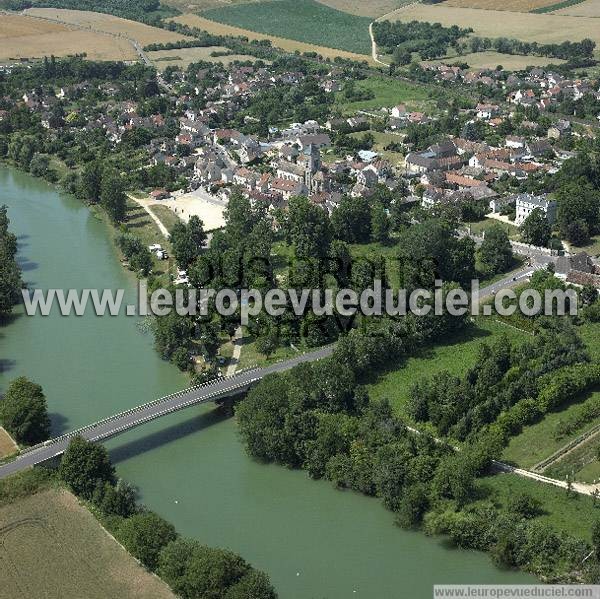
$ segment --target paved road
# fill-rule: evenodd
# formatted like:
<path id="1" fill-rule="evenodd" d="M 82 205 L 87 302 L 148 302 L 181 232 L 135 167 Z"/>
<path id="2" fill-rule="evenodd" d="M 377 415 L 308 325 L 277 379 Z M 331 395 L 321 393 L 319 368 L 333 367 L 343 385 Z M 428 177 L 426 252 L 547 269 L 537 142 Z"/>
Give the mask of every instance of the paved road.
<path id="1" fill-rule="evenodd" d="M 270 374 L 288 370 L 301 363 L 314 361 L 330 356 L 333 350 L 332 345 L 263 368 L 242 372 L 232 377 L 223 378 L 201 386 L 190 388 L 132 409 L 76 430 L 36 446 L 21 454 L 13 461 L 0 466 L 0 479 L 60 455 L 64 452 L 73 436 L 79 435 L 91 441 L 100 441 L 117 435 L 147 422 L 194 405 L 208 402 L 235 394 L 246 389 L 255 382 Z"/>
<path id="2" fill-rule="evenodd" d="M 514 272 L 509 276 L 501 280 L 480 289 L 480 298 L 484 299 L 499 292 L 500 290 L 515 286 L 524 282 L 529 279 L 536 269 L 531 267 L 527 267 Z"/>

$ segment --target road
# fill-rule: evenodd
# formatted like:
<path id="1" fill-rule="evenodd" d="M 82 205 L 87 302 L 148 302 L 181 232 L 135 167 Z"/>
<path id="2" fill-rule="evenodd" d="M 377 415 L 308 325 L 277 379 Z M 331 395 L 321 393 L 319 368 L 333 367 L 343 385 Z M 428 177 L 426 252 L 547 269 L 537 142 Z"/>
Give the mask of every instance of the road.
<path id="1" fill-rule="evenodd" d="M 200 386 L 190 388 L 121 413 L 81 428 L 31 448 L 23 452 L 13 461 L 0 466 L 0 479 L 63 454 L 73 436 L 79 435 L 91 441 L 99 441 L 107 439 L 165 415 L 199 404 L 213 401 L 242 392 L 267 375 L 288 370 L 301 363 L 312 362 L 330 356 L 333 350 L 332 345 L 299 356 L 258 369 L 238 373 L 234 376 L 222 378 Z"/>
<path id="2" fill-rule="evenodd" d="M 503 279 L 485 287 L 481 288 L 479 293 L 481 299 L 484 299 L 499 292 L 500 290 L 515 286 L 528 280 L 535 271 L 537 269 L 530 267 L 526 267 L 515 272 Z"/>

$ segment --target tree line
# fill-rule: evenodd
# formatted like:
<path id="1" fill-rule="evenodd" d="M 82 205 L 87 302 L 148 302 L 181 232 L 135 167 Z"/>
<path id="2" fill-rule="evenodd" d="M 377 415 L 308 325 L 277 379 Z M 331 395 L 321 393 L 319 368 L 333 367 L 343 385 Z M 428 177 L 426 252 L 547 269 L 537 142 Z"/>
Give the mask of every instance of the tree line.
<path id="1" fill-rule="evenodd" d="M 16 259 L 17 251 L 17 238 L 9 229 L 10 221 L 8 217 L 8 207 L 4 205 L 0 207 L 0 318 L 8 316 L 11 312 L 14 306 L 19 303 L 21 298 L 20 291 L 22 287 L 21 271 Z"/>

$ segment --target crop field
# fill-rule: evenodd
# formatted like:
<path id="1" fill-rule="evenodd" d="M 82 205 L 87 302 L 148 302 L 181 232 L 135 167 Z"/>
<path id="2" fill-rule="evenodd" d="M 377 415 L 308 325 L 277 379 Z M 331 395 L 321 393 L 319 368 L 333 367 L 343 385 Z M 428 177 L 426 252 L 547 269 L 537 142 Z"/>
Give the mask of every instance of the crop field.
<path id="1" fill-rule="evenodd" d="M 18 451 L 18 447 L 10 435 L 6 432 L 4 428 L 0 427 L 0 458 L 3 458 L 9 456 Z"/>
<path id="2" fill-rule="evenodd" d="M 503 11 L 500 18 L 497 11 L 469 8 L 458 8 L 444 4 L 431 5 L 413 4 L 391 14 L 389 20 L 438 22 L 445 26 L 455 25 L 472 28 L 476 36 L 496 38 L 502 36 L 526 41 L 542 43 L 559 43 L 565 41 L 580 41 L 586 37 L 600 44 L 600 29 L 598 20 L 593 18 L 562 16 L 564 15 L 523 13 Z"/>
<path id="3" fill-rule="evenodd" d="M 475 362 L 477 355 L 478 349 L 482 342 L 490 342 L 495 337 L 504 334 L 510 339 L 522 339 L 526 335 L 517 330 L 490 319 L 480 318 L 476 326 L 461 333 L 454 338 L 436 346 L 424 348 L 392 370 L 380 376 L 378 380 L 368 386 L 369 394 L 372 399 L 388 399 L 394 408 L 400 413 L 404 412 L 404 407 L 408 399 L 411 385 L 425 377 L 429 377 L 438 372 L 445 370 L 459 376 L 465 373 Z"/>
<path id="4" fill-rule="evenodd" d="M 474 53 L 453 57 L 452 61 L 465 62 L 472 68 L 476 69 L 481 68 L 488 68 L 492 69 L 501 64 L 505 70 L 515 71 L 524 69 L 529 66 L 546 66 L 550 61 L 554 64 L 560 64 L 566 62 L 559 59 L 535 56 L 517 55 L 510 55 L 491 51 L 487 52 Z"/>
<path id="5" fill-rule="evenodd" d="M 186 39 L 186 36 L 159 28 L 153 27 L 137 22 L 102 13 L 64 9 L 44 8 L 33 8 L 25 10 L 25 14 L 41 17 L 67 25 L 73 25 L 82 29 L 86 39 L 90 34 L 88 30 L 108 33 L 134 39 L 142 46 L 153 43 L 166 43 Z M 88 44 L 84 43 L 79 48 L 79 52 L 87 50 Z M 112 44 L 119 40 L 111 36 L 108 40 Z"/>
<path id="6" fill-rule="evenodd" d="M 369 1 L 361 0 L 316 0 L 320 3 L 337 10 L 360 16 L 375 18 L 380 17 L 403 6 L 412 2 L 414 0 L 373 0 Z"/>
<path id="7" fill-rule="evenodd" d="M 339 57 L 357 60 L 366 60 L 371 61 L 370 52 L 368 56 L 329 47 L 311 44 L 257 32 L 207 19 L 194 14 L 185 14 L 180 16 L 172 18 L 171 20 L 187 25 L 191 27 L 196 27 L 208 32 L 216 35 L 243 36 L 251 40 L 271 40 L 273 46 L 277 47 L 292 53 L 298 51 L 302 53 L 307 52 L 316 52 L 324 57 L 331 58 Z"/>
<path id="8" fill-rule="evenodd" d="M 582 425 L 571 433 L 559 439 L 555 438 L 555 432 L 559 423 L 575 416 L 581 411 L 581 407 L 584 402 L 597 400 L 600 392 L 595 391 L 574 399 L 566 408 L 556 412 L 552 412 L 545 416 L 543 420 L 530 426 L 525 427 L 521 433 L 511 439 L 503 454 L 503 459 L 508 462 L 516 464 L 525 468 L 531 468 L 563 447 L 573 440 L 600 423 L 600 417 Z"/>
<path id="9" fill-rule="evenodd" d="M 185 69 L 191 63 L 200 61 L 217 62 L 227 65 L 235 61 L 254 61 L 257 59 L 248 55 L 238 55 L 240 54 L 214 57 L 209 55 L 213 52 L 228 52 L 226 47 L 211 47 L 187 48 L 168 50 L 163 50 L 147 52 L 148 57 L 154 62 L 157 68 L 161 71 L 165 70 L 169 66 L 178 66 Z"/>
<path id="10" fill-rule="evenodd" d="M 89 59 L 100 60 L 134 60 L 138 57 L 131 44 L 125 39 L 119 39 L 99 33 L 84 31 L 66 25 L 32 17 L 19 15 L 3 15 L 0 19 L 0 62 L 6 62 L 23 58 L 41 58 L 49 55 L 62 56 L 73 55 L 85 51 Z"/>
<path id="11" fill-rule="evenodd" d="M 467 8 L 491 10 L 499 11 L 530 12 L 534 10 L 554 5 L 559 1 L 557 0 L 506 0 L 503 2 L 498 2 L 498 0 L 446 0 L 442 5 L 450 7 Z"/>
<path id="12" fill-rule="evenodd" d="M 600 0 L 584 0 L 584 1 L 555 11 L 551 14 L 584 17 L 596 18 L 600 18 Z"/>
<path id="13" fill-rule="evenodd" d="M 103 599 L 107 597 L 161 599 L 173 599 L 173 595 L 163 582 L 147 572 L 119 545 L 102 528 L 92 515 L 78 503 L 73 495 L 63 490 L 50 489 L 0 507 L 0 599 L 31 599 L 35 597 L 59 597 L 63 599 Z"/>
<path id="14" fill-rule="evenodd" d="M 600 462 L 599 458 L 600 446 L 600 438 L 596 435 L 586 442 L 578 446 L 572 450 L 564 454 L 559 461 L 552 464 L 543 471 L 545 475 L 563 480 L 570 476 L 577 482 L 593 483 L 600 479 Z"/>
<path id="15" fill-rule="evenodd" d="M 336 10 L 312 0 L 272 0 L 264 2 L 239 5 L 204 11 L 203 16 L 213 20 L 266 34 L 270 34 L 311 44 L 327 46 L 361 54 L 370 54 L 371 48 L 368 27 L 371 19 Z"/>

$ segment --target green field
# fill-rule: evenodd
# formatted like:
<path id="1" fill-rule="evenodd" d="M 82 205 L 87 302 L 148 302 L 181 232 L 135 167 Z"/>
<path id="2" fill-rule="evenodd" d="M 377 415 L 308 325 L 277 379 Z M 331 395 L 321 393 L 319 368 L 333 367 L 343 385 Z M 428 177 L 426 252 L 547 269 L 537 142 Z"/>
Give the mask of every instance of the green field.
<path id="1" fill-rule="evenodd" d="M 453 339 L 420 350 L 416 355 L 409 358 L 396 369 L 381 375 L 378 380 L 368 386 L 370 397 L 374 399 L 387 398 L 397 411 L 401 414 L 409 396 L 410 387 L 417 381 L 443 370 L 447 370 L 457 375 L 464 374 L 474 363 L 476 359 L 478 348 L 482 342 L 490 342 L 494 337 L 504 334 L 511 339 L 522 339 L 525 334 L 517 330 L 490 319 L 480 318 L 475 326 L 461 333 Z"/>
<path id="2" fill-rule="evenodd" d="M 496 502 L 505 507 L 509 499 L 517 494 L 526 493 L 540 500 L 543 506 L 545 513 L 537 518 L 539 521 L 546 522 L 558 530 L 589 541 L 591 537 L 591 529 L 592 523 L 600 518 L 600 501 L 595 508 L 591 497 L 576 494 L 569 497 L 565 489 L 541 483 L 509 473 L 490 476 L 479 479 L 477 483 L 484 493 L 489 493 Z"/>
<path id="3" fill-rule="evenodd" d="M 600 396 L 600 391 L 589 392 L 578 398 L 574 398 L 572 403 L 563 410 L 549 413 L 543 420 L 533 425 L 525 427 L 521 433 L 511 439 L 503 454 L 503 460 L 526 468 L 530 468 L 560 449 L 600 422 L 600 418 L 584 424 L 572 433 L 559 439 L 555 439 L 555 431 L 559 422 L 571 417 L 579 412 L 583 403 L 587 400 L 593 400 Z"/>
<path id="4" fill-rule="evenodd" d="M 79 504 L 72 494 L 52 484 L 37 480 L 38 471 L 29 471 L 2 481 L 0 491 L 0 599 L 32 599 L 41 597 L 68 599 L 104 599 L 111 597 L 122 599 L 173 599 L 173 595 L 162 581 L 144 570 L 100 525 L 91 513 Z M 36 494 L 25 496 L 29 490 Z"/>
<path id="5" fill-rule="evenodd" d="M 490 228 L 498 225 L 507 232 L 508 236 L 512 239 L 520 239 L 520 232 L 517 226 L 494 219 L 490 218 L 485 218 L 480 221 L 468 224 L 473 234 L 480 235 Z"/>
<path id="6" fill-rule="evenodd" d="M 368 30 L 371 19 L 346 13 L 321 4 L 313 0 L 304 0 L 300 2 L 293 0 L 270 0 L 270 1 L 236 5 L 204 11 L 201 15 L 212 20 L 241 28 L 303 42 L 370 55 L 371 45 Z"/>
<path id="7" fill-rule="evenodd" d="M 413 110 L 422 109 L 431 103 L 430 95 L 425 87 L 399 80 L 380 77 L 371 77 L 356 82 L 356 90 L 371 90 L 375 95 L 374 99 L 351 102 L 346 101 L 340 92 L 336 96 L 336 104 L 342 112 L 352 113 L 358 110 L 366 110 L 384 107 L 392 107 L 399 104 L 406 104 L 408 109 Z"/>

